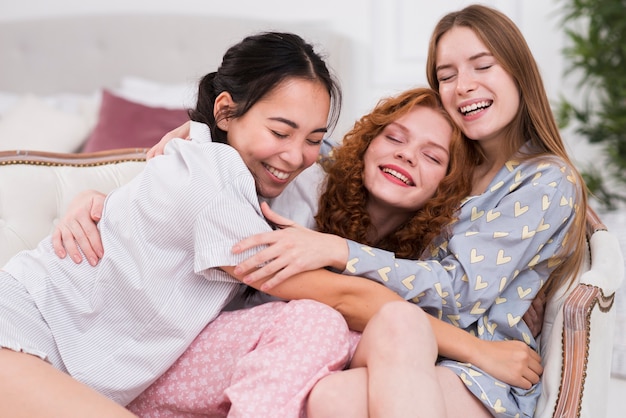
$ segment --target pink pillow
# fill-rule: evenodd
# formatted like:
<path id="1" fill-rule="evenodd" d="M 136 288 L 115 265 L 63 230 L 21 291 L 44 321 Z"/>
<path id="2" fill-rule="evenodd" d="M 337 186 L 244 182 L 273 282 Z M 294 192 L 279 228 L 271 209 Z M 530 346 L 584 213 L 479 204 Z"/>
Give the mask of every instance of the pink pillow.
<path id="1" fill-rule="evenodd" d="M 189 120 L 187 111 L 183 109 L 171 109 L 159 107 L 151 107 L 124 99 L 105 89 L 102 93 L 102 99 L 97 123 L 93 131 L 85 143 L 82 152 L 91 152 L 110 149 L 123 148 L 150 148 L 160 140 L 164 134 Z"/>

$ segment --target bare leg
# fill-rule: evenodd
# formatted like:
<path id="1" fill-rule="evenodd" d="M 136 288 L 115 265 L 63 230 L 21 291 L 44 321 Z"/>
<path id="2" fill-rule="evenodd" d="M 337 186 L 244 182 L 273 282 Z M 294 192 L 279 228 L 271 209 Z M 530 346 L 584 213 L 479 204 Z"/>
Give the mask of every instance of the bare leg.
<path id="1" fill-rule="evenodd" d="M 475 418 L 491 418 L 492 416 L 480 401 L 467 389 L 465 385 L 457 375 L 449 369 L 442 366 L 437 366 L 437 373 L 440 386 L 444 395 L 448 417 L 453 418 L 463 416 Z"/>
<path id="2" fill-rule="evenodd" d="M 403 302 L 394 302 L 386 304 L 370 321 L 364 331 L 352 362 L 352 366 L 367 366 L 368 373 L 369 416 L 390 418 L 423 417 L 433 418 L 446 416 L 445 402 L 435 369 L 435 364 L 438 354 L 437 345 L 426 313 L 414 304 Z"/>
<path id="3" fill-rule="evenodd" d="M 474 418 L 490 418 L 491 415 L 478 399 L 468 390 L 457 375 L 445 367 L 435 366 L 437 355 L 436 342 L 426 314 L 417 305 L 401 302 L 393 302 L 384 306 L 379 313 L 370 320 L 363 334 L 352 361 L 350 370 L 336 373 L 326 377 L 316 384 L 309 397 L 307 413 L 309 418 L 334 418 L 339 416 L 350 418 L 386 417 L 449 417 L 470 416 Z"/>
<path id="4" fill-rule="evenodd" d="M 367 375 L 367 369 L 363 367 L 343 371 L 326 376 L 315 385 L 309 396 L 307 406 L 307 418 L 368 418 Z"/>
<path id="5" fill-rule="evenodd" d="M 135 417 L 130 412 L 93 390 L 68 376 L 37 357 L 7 349 L 0 349 L 0 405 L 2 405 L 2 415 L 14 418 L 57 417 L 71 418 L 112 417 Z"/>
<path id="6" fill-rule="evenodd" d="M 318 382 L 309 397 L 308 408 L 309 418 L 328 418 L 337 416 L 355 418 L 380 417 L 390 418 L 423 417 L 446 417 L 445 403 L 435 366 L 437 355 L 437 346 L 426 314 L 417 306 L 404 302 L 393 302 L 384 306 L 370 321 L 364 331 L 352 361 L 350 370 L 330 375 Z"/>

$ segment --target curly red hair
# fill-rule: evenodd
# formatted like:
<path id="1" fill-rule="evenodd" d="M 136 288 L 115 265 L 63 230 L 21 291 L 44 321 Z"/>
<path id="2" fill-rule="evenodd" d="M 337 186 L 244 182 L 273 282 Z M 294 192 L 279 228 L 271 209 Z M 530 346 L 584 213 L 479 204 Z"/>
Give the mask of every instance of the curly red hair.
<path id="1" fill-rule="evenodd" d="M 380 101 L 372 112 L 362 117 L 345 136 L 341 145 L 333 151 L 332 155 L 324 164 L 327 174 L 325 190 L 320 198 L 318 213 L 315 217 L 318 231 L 338 235 L 357 242 L 395 252 L 399 258 L 419 258 L 432 240 L 443 232 L 446 226 L 453 222 L 461 201 L 470 194 L 471 187 L 472 171 L 479 159 L 475 149 L 470 147 L 467 141 L 442 107 L 438 94 L 429 88 L 416 88 Z M 450 124 L 453 129 L 448 170 L 432 198 L 408 220 L 394 231 L 375 242 L 368 240 L 368 232 L 373 226 L 366 210 L 366 204 L 369 194 L 363 183 L 364 155 L 371 142 L 386 126 L 412 110 L 416 106 L 422 106 L 437 110 Z"/>

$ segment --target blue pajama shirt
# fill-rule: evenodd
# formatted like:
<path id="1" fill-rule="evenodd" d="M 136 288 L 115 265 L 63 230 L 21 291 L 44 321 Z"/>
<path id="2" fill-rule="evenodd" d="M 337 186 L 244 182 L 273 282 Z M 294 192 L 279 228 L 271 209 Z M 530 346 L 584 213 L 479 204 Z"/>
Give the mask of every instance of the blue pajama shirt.
<path id="1" fill-rule="evenodd" d="M 435 240 L 423 261 L 396 259 L 393 253 L 368 247 L 349 240 L 349 260 L 344 274 L 366 277 L 383 284 L 438 318 L 464 329 L 482 339 L 496 341 L 513 339 L 521 340 L 537 350 L 537 343 L 522 318 L 534 298 L 557 264 L 555 256 L 566 240 L 577 209 L 577 191 L 580 186 L 570 168 L 559 158 L 551 156 L 522 161 L 510 160 L 502 168 L 482 195 L 470 197 L 464 201 L 457 220 L 451 227 L 450 233 Z M 528 390 L 512 387 L 497 380 L 471 364 L 442 359 L 440 364 L 449 368 L 459 376 L 471 392 L 481 400 L 495 417 L 532 417 L 541 392 L 540 383 Z"/>

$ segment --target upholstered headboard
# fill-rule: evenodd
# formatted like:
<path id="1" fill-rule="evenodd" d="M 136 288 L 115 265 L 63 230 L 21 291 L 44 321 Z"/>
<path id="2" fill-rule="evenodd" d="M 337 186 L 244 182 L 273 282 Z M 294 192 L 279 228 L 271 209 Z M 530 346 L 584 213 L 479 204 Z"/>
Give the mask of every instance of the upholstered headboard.
<path id="1" fill-rule="evenodd" d="M 217 67 L 225 50 L 245 36 L 263 30 L 279 30 L 296 32 L 312 43 L 319 46 L 318 50 L 326 53 L 329 62 L 340 78 L 346 77 L 349 55 L 346 39 L 331 31 L 324 22 L 268 22 L 216 16 L 180 15 L 93 15 L 0 22 L 0 91 L 19 93 L 49 94 L 63 92 L 89 93 L 98 88 L 115 86 L 123 76 L 139 76 L 161 82 L 181 82 L 195 79 Z"/>
<path id="2" fill-rule="evenodd" d="M 146 120 L 146 109 L 134 107 L 133 111 L 140 112 L 141 116 L 133 116 L 126 103 L 119 104 L 116 98 L 100 99 L 104 89 L 118 89 L 114 92 L 124 99 L 138 101 L 143 105 L 187 109 L 195 104 L 196 84 L 202 75 L 217 69 L 226 50 L 247 35 L 270 30 L 295 32 L 314 45 L 317 51 L 326 57 L 330 67 L 344 88 L 343 112 L 333 137 L 340 137 L 354 122 L 344 80 L 354 79 L 350 76 L 351 48 L 347 38 L 330 29 L 328 23 L 318 21 L 294 22 L 273 22 L 230 17 L 187 15 L 138 15 L 126 14 L 62 17 L 0 22 L 0 150 L 37 150 L 53 152 L 95 151 L 104 149 L 134 147 L 148 147 L 157 142 L 163 134 L 179 124 L 180 115 L 150 114 L 150 130 L 157 132 L 150 135 L 144 127 L 135 129 L 142 135 L 133 132 L 122 123 L 111 123 L 110 109 L 133 121 Z M 72 115 L 58 119 L 56 110 L 67 111 L 69 106 Z M 143 91 L 147 80 L 151 91 L 148 101 Z M 54 111 L 42 106 L 42 99 L 55 105 Z M 135 90 L 137 79 L 141 82 L 141 95 L 128 89 Z M 116 141 L 112 141 L 111 125 L 116 128 Z M 44 126 L 54 126 L 54 131 L 42 130 Z M 155 100 L 175 96 L 177 100 Z M 104 129 L 106 140 L 99 140 Z M 129 78 L 135 83 L 129 88 Z M 99 126 L 106 121 L 106 129 Z"/>

